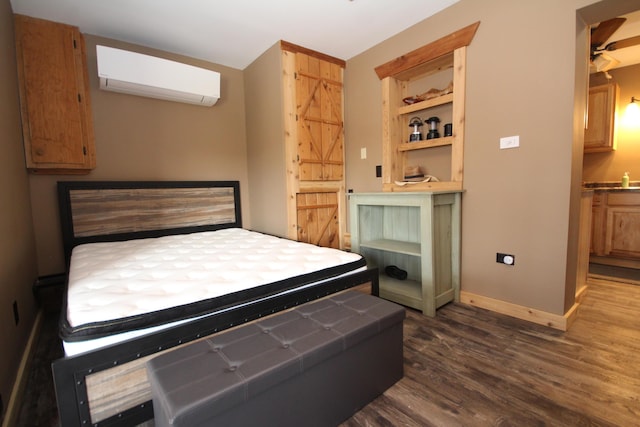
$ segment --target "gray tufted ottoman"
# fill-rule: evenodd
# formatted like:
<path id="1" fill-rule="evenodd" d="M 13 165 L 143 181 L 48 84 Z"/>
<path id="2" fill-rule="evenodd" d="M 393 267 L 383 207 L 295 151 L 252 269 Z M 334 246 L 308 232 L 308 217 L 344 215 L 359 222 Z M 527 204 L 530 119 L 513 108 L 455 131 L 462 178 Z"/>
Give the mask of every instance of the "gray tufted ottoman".
<path id="1" fill-rule="evenodd" d="M 348 418 L 401 378 L 403 374 L 403 354 L 402 327 L 405 311 L 403 307 L 377 297 L 354 291 L 347 292 L 302 305 L 292 310 L 224 332 L 156 357 L 146 363 L 152 391 L 156 427 L 171 426 L 333 426 Z"/>

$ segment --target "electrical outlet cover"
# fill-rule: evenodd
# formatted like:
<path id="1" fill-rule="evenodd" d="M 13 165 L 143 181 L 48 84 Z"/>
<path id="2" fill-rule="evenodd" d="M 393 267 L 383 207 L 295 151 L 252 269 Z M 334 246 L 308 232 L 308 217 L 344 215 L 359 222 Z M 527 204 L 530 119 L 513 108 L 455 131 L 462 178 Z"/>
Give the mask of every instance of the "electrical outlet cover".
<path id="1" fill-rule="evenodd" d="M 496 255 L 496 262 L 511 266 L 515 264 L 515 256 L 510 254 L 498 253 Z"/>

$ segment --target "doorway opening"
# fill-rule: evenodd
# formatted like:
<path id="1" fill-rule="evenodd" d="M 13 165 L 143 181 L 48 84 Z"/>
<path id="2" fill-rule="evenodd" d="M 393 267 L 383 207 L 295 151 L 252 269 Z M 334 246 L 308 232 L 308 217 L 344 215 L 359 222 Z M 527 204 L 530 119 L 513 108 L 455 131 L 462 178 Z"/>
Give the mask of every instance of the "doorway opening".
<path id="1" fill-rule="evenodd" d="M 605 0 L 579 10 L 578 15 L 588 27 L 591 36 L 589 57 L 590 63 L 588 79 L 591 94 L 596 92 L 596 88 L 615 87 L 617 98 L 613 101 L 614 111 L 611 121 L 612 139 L 608 147 L 602 146 L 595 149 L 585 134 L 582 174 L 583 186 L 595 190 L 592 212 L 591 240 L 588 273 L 589 277 L 604 278 L 640 285 L 640 249 L 635 250 L 636 245 L 640 248 L 640 227 L 630 226 L 638 231 L 629 230 L 629 224 L 640 222 L 640 189 L 621 193 L 620 188 L 624 172 L 630 172 L 632 182 L 640 180 L 640 146 L 637 142 L 640 135 L 640 128 L 624 127 L 620 115 L 635 93 L 640 94 L 640 83 L 636 77 L 640 71 L 640 10 L 637 5 L 623 4 L 614 0 Z M 625 200 L 623 209 L 618 204 L 622 193 L 626 197 L 633 193 L 637 193 L 638 202 L 637 213 L 632 213 Z M 589 133 L 593 128 L 592 123 L 596 110 L 590 100 L 588 113 Z M 612 205 L 608 205 L 608 196 L 614 193 Z M 576 76 L 577 82 L 583 78 L 578 70 Z M 616 42 L 620 43 L 621 49 L 616 49 Z"/>

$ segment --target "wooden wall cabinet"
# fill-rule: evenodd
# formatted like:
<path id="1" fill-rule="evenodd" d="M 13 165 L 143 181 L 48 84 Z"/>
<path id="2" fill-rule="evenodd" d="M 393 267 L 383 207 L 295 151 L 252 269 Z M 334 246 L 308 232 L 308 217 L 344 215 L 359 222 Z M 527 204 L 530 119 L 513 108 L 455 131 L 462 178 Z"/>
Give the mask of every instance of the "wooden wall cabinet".
<path id="1" fill-rule="evenodd" d="M 380 66 L 376 68 L 376 72 L 382 83 L 383 123 L 382 139 L 383 149 L 382 173 L 383 191 L 400 192 L 406 191 L 459 190 L 463 188 L 463 169 L 466 62 L 466 46 L 471 42 L 479 25 L 478 22 Z M 402 183 L 406 166 L 421 166 L 429 175 L 429 165 L 414 164 L 411 158 L 413 153 L 442 147 L 449 147 L 450 169 L 447 176 L 438 176 L 439 182 Z M 453 136 L 445 137 L 440 124 L 440 138 L 409 142 L 410 119 L 417 114 L 427 118 L 443 107 L 447 108 L 446 114 L 451 117 Z M 447 76 L 446 82 L 453 82 L 453 92 L 412 104 L 406 105 L 402 99 L 416 95 L 415 83 L 419 81 L 428 82 L 431 77 L 445 72 Z"/>
<path id="2" fill-rule="evenodd" d="M 75 174 L 86 173 L 95 168 L 95 148 L 84 38 L 77 27 L 15 14 L 16 50 L 24 146 L 27 169 L 36 173 L 68 173 Z"/>
<path id="3" fill-rule="evenodd" d="M 617 84 L 613 83 L 591 87 L 589 90 L 588 105 L 588 114 L 587 127 L 584 138 L 584 153 L 612 151 L 616 149 L 616 111 L 617 101 L 619 94 L 619 88 Z"/>
<path id="4" fill-rule="evenodd" d="M 380 273 L 380 297 L 417 309 L 429 316 L 434 316 L 437 308 L 451 301 L 459 301 L 460 281 L 460 262 L 461 192 L 442 191 L 438 192 L 366 193 L 349 194 L 350 206 L 351 250 L 365 256 L 369 265 L 378 266 Z M 406 280 L 398 280 L 385 274 L 385 268 L 391 264 L 407 272 Z"/>

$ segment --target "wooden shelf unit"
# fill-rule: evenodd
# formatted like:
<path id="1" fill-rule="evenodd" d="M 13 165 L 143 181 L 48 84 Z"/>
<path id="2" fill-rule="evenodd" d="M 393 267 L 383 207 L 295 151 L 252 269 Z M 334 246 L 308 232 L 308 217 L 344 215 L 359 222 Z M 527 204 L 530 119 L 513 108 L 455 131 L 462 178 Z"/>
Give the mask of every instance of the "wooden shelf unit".
<path id="1" fill-rule="evenodd" d="M 409 114 L 418 111 L 431 108 L 436 106 L 448 104 L 453 102 L 453 93 L 442 95 L 436 98 L 431 99 L 400 107 L 398 109 L 397 114 L 402 115 Z"/>
<path id="2" fill-rule="evenodd" d="M 365 256 L 369 265 L 378 267 L 380 272 L 380 297 L 417 309 L 429 316 L 434 316 L 437 308 L 451 301 L 459 301 L 460 277 L 460 245 L 461 191 L 440 191 L 436 192 L 372 193 L 354 193 L 349 195 L 351 238 L 351 250 Z M 385 267 L 394 265 L 407 272 L 407 280 L 398 280 L 385 274 Z"/>
<path id="3" fill-rule="evenodd" d="M 472 40 L 479 25 L 479 21 L 471 25 L 382 65 L 375 69 L 382 83 L 383 122 L 382 141 L 383 147 L 382 173 L 383 191 L 394 192 L 406 192 L 444 190 L 462 190 L 463 186 L 464 116 L 465 108 L 466 48 Z M 450 175 L 446 177 L 438 177 L 441 182 L 404 183 L 400 185 L 395 182 L 403 181 L 405 166 L 409 165 L 409 156 L 411 152 L 445 146 L 450 146 Z M 429 111 L 445 106 L 450 109 L 453 136 L 413 142 L 408 142 L 409 115 L 419 112 L 429 113 Z M 411 83 L 442 72 L 449 73 L 453 84 L 453 92 L 434 98 L 406 106 L 402 99 L 416 94 L 410 92 Z"/>

